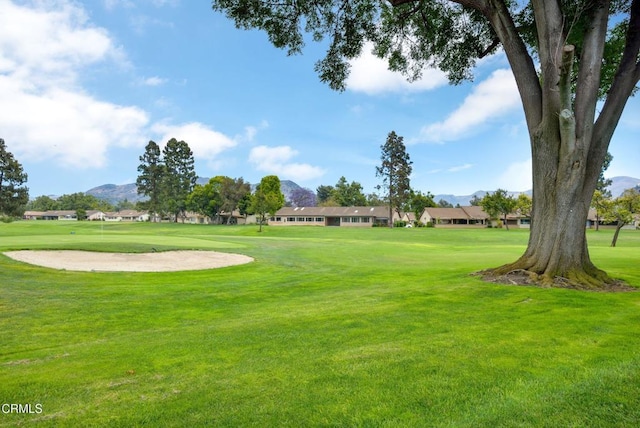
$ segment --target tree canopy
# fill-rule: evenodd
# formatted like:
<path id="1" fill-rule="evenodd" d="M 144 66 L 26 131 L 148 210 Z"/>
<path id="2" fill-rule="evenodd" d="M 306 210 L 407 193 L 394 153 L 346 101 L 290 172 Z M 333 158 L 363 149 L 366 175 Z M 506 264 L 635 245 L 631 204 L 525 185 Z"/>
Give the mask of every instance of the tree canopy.
<path id="1" fill-rule="evenodd" d="M 281 191 L 281 184 L 279 178 L 273 174 L 262 178 L 253 195 L 250 211 L 256 215 L 259 223 L 259 230 L 262 231 L 262 226 L 266 221 L 267 214 L 274 215 L 276 211 L 284 206 L 284 196 Z"/>
<path id="2" fill-rule="evenodd" d="M 160 147 L 151 139 L 145 148 L 145 152 L 139 157 L 140 163 L 138 170 L 139 174 L 136 180 L 137 190 L 138 194 L 146 195 L 149 199 L 145 203 L 155 222 L 156 214 L 161 214 L 162 210 L 161 197 L 162 199 L 162 185 L 165 174 L 165 168 Z"/>
<path id="3" fill-rule="evenodd" d="M 508 231 L 508 226 L 507 215 L 513 212 L 517 205 L 517 200 L 508 194 L 507 190 L 501 189 L 497 189 L 495 192 L 486 194 L 481 200 L 480 205 L 485 212 L 492 218 L 498 218 L 502 215 L 502 223 Z"/>

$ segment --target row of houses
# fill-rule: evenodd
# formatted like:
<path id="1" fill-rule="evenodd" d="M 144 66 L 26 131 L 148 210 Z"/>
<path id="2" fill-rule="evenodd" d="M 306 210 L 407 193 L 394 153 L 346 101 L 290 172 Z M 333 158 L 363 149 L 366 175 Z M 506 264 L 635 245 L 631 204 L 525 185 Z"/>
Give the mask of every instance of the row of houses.
<path id="1" fill-rule="evenodd" d="M 284 207 L 268 220 L 268 225 L 279 226 L 299 226 L 303 225 L 314 226 L 367 227 L 389 225 L 389 209 L 386 205 L 375 207 Z M 417 221 L 423 224 L 430 224 L 436 227 L 466 227 L 470 228 L 495 227 L 503 224 L 503 220 L 492 219 L 480 206 L 464 206 L 453 208 L 427 208 L 417 220 L 414 213 L 401 213 L 393 212 L 391 217 L 392 222 L 402 221 L 412 225 Z M 531 218 L 527 215 L 512 213 L 506 216 L 507 227 L 529 229 L 531 224 Z M 603 221 L 597 218 L 595 209 L 589 211 L 586 228 L 594 228 L 597 221 L 603 226 Z M 640 228 L 640 215 L 636 215 L 634 222 L 624 227 L 632 229 Z"/>
<path id="2" fill-rule="evenodd" d="M 117 212 L 104 212 L 96 210 L 88 210 L 85 212 L 86 220 L 95 221 L 149 221 L 150 217 L 147 211 L 125 210 Z M 50 220 L 73 221 L 78 220 L 78 212 L 74 210 L 50 210 L 48 211 L 25 211 L 22 219 L 29 220 Z"/>
<path id="3" fill-rule="evenodd" d="M 81 220 L 98 221 L 123 222 L 140 222 L 151 221 L 151 216 L 148 211 L 126 210 L 115 212 L 104 212 L 96 210 L 87 210 L 85 213 L 86 217 Z M 186 223 L 199 224 L 222 223 L 241 224 L 245 223 L 247 219 L 236 211 L 230 216 L 224 213 L 214 221 L 207 217 L 197 213 L 187 212 L 180 220 Z M 77 211 L 71 210 L 52 210 L 48 211 L 25 211 L 22 219 L 29 220 L 49 220 L 72 221 L 78 220 L 78 215 Z M 157 218 L 154 220 L 158 221 L 161 219 Z M 255 216 L 253 221 L 255 224 Z"/>
<path id="4" fill-rule="evenodd" d="M 324 226 L 359 227 L 388 226 L 390 221 L 388 206 L 362 206 L 358 207 L 283 207 L 267 220 L 270 226 Z M 436 227 L 462 227 L 479 228 L 499 225 L 503 221 L 492 219 L 478 206 L 465 206 L 454 208 L 427 208 L 417 220 L 414 213 L 398 213 L 394 211 L 391 216 L 391 222 L 401 221 L 412 225 L 417 221 L 423 224 L 430 224 Z M 117 212 L 107 212 L 88 210 L 85 218 L 90 221 L 133 222 L 151 221 L 148 211 L 124 210 Z M 256 216 L 242 216 L 237 211 L 230 214 L 224 214 L 214 219 L 195 213 L 187 212 L 181 221 L 193 224 L 210 224 L 214 223 L 235 224 L 256 224 Z M 27 220 L 78 220 L 76 211 L 65 210 L 61 211 L 25 211 L 23 218 Z M 529 228 L 532 220 L 527 216 L 516 213 L 507 215 L 507 226 L 517 228 Z M 586 227 L 595 227 L 597 219 L 595 210 L 590 210 Z M 631 228 L 640 227 L 640 216 L 637 216 L 634 223 L 627 227 Z"/>
<path id="5" fill-rule="evenodd" d="M 388 226 L 390 221 L 389 210 L 388 206 L 378 206 L 374 207 L 284 207 L 268 220 L 269 225 L 280 226 L 298 226 L 302 225 L 317 226 L 331 226 L 354 227 Z M 418 220 L 413 213 L 402 213 L 392 212 L 391 217 L 392 222 L 402 221 L 412 225 L 416 220 L 424 224 L 428 223 L 440 227 L 486 227 L 492 223 L 489 217 L 478 205 L 454 208 L 427 208 Z M 530 218 L 517 214 L 512 214 L 507 217 L 507 225 L 522 228 L 528 228 L 530 224 Z M 492 224 L 497 226 L 497 221 Z"/>

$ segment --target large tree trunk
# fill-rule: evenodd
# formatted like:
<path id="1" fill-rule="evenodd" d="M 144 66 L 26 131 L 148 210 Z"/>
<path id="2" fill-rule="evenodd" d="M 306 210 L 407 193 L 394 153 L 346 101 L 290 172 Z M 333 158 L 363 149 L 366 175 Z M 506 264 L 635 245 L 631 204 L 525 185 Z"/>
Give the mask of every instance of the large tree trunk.
<path id="1" fill-rule="evenodd" d="M 614 281 L 603 271 L 595 267 L 590 259 L 586 239 L 586 225 L 591 198 L 595 189 L 598 174 L 593 170 L 596 163 L 589 163 L 583 150 L 578 149 L 585 142 L 564 140 L 561 136 L 562 119 L 557 126 L 541 124 L 540 131 L 532 136 L 533 174 L 534 179 L 532 221 L 529 241 L 526 251 L 516 262 L 491 270 L 492 273 L 501 275 L 514 271 L 527 271 L 534 280 L 543 284 L 552 285 L 558 280 L 585 287 L 597 288 Z"/>
<path id="2" fill-rule="evenodd" d="M 589 13 L 590 23 L 584 34 L 577 77 L 572 72 L 574 61 L 574 46 L 565 45 L 564 18 L 560 2 L 532 0 L 538 36 L 538 49 L 540 64 L 540 76 L 536 75 L 503 2 L 488 0 L 485 12 L 502 42 L 516 79 L 522 100 L 531 141 L 533 174 L 533 199 L 532 222 L 528 246 L 524 254 L 515 262 L 489 271 L 498 275 L 518 270 L 526 270 L 536 281 L 552 285 L 557 279 L 585 287 L 600 288 L 614 281 L 604 272 L 596 268 L 590 260 L 586 239 L 586 222 L 590 203 L 609 143 L 626 102 L 639 78 L 640 70 L 637 60 L 640 43 L 640 0 L 633 0 L 626 47 L 618 70 L 606 100 L 596 121 L 596 107 L 608 20 L 609 0 L 586 3 L 584 13 Z"/>

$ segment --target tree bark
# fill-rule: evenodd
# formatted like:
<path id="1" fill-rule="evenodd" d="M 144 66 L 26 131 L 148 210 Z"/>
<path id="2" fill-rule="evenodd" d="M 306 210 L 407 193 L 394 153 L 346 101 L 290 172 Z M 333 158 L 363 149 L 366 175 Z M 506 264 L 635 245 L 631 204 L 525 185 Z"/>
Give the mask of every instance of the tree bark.
<path id="1" fill-rule="evenodd" d="M 584 151 L 579 151 L 571 156 L 558 156 L 564 149 L 559 129 L 555 136 L 550 132 L 551 126 L 541 126 L 540 131 L 532 137 L 533 158 L 538 160 L 533 162 L 534 189 L 532 217 L 536 219 L 531 225 L 529 241 L 526 251 L 516 262 L 491 270 L 495 274 L 502 275 L 515 270 L 527 270 L 535 280 L 550 286 L 559 278 L 574 284 L 595 288 L 614 282 L 605 272 L 595 267 L 590 259 L 586 238 L 586 224 L 591 198 L 596 185 L 596 180 L 585 180 L 587 164 Z"/>
<path id="2" fill-rule="evenodd" d="M 526 270 L 537 281 L 551 285 L 559 278 L 572 283 L 595 288 L 614 282 L 606 273 L 596 268 L 590 260 L 586 239 L 586 223 L 591 200 L 610 141 L 625 104 L 640 76 L 640 64 L 637 60 L 640 43 L 640 0 L 632 0 L 630 23 L 625 52 L 611 90 L 597 120 L 595 116 L 602 55 L 607 28 L 609 0 L 600 0 L 590 3 L 584 8 L 591 18 L 590 26 L 586 29 L 577 81 L 577 88 L 573 102 L 571 98 L 572 67 L 574 52 L 573 46 L 565 46 L 562 12 L 558 1 L 532 0 L 538 33 L 541 79 L 532 75 L 532 66 L 527 63 L 528 55 L 523 52 L 519 39 L 501 1 L 487 0 L 485 13 L 502 42 L 516 79 L 522 100 L 531 141 L 533 177 L 533 205 L 530 238 L 525 252 L 516 262 L 488 271 L 500 275 L 516 270 Z"/>
<path id="3" fill-rule="evenodd" d="M 615 247 L 617 243 L 617 241 L 619 234 L 620 231 L 625 224 L 619 221 L 618 221 L 611 244 L 611 247 Z"/>

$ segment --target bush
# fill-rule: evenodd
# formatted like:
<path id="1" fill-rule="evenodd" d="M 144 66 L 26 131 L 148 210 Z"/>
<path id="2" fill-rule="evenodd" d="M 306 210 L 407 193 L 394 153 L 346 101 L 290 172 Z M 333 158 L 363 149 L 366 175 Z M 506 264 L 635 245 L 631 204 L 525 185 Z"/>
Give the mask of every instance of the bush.
<path id="1" fill-rule="evenodd" d="M 405 221 L 398 220 L 394 222 L 394 227 L 404 228 L 407 224 L 407 222 Z"/>

